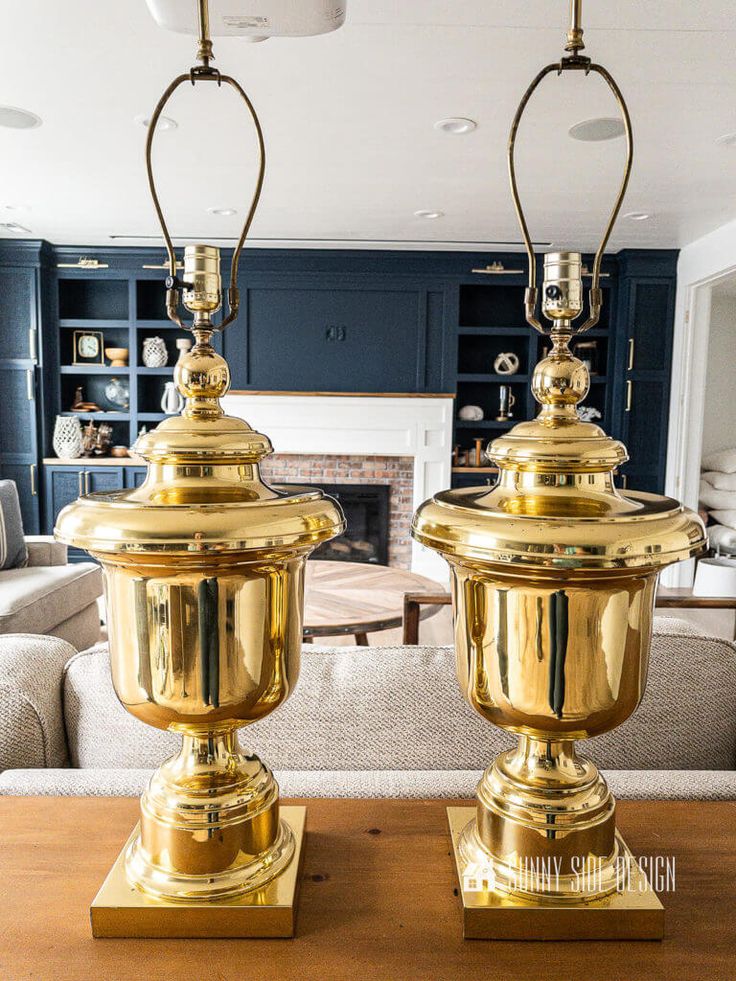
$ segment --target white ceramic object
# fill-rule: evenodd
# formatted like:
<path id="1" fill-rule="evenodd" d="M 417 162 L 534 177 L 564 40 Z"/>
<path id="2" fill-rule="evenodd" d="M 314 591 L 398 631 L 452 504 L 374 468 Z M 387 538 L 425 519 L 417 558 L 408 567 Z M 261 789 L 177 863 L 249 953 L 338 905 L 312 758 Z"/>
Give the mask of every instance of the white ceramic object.
<path id="1" fill-rule="evenodd" d="M 175 343 L 176 347 L 179 352 L 178 358 L 181 358 L 183 354 L 187 352 L 191 349 L 192 345 L 192 340 L 188 338 L 178 338 Z"/>
<path id="2" fill-rule="evenodd" d="M 179 413 L 184 405 L 184 400 L 173 381 L 169 381 L 165 383 L 163 396 L 161 402 L 161 407 L 163 412 L 171 415 Z"/>
<path id="3" fill-rule="evenodd" d="M 168 362 L 168 353 L 165 342 L 161 337 L 156 336 L 145 338 L 143 342 L 143 351 L 142 355 L 144 366 L 151 368 L 157 368 L 166 366 Z"/>
<path id="4" fill-rule="evenodd" d="M 513 352 L 501 352 L 495 359 L 493 365 L 495 373 L 505 375 L 512 375 L 518 372 L 520 365 L 520 358 Z"/>
<path id="5" fill-rule="evenodd" d="M 75 459 L 81 456 L 83 447 L 81 422 L 77 416 L 56 416 L 52 443 L 54 451 L 59 458 Z"/>
<path id="6" fill-rule="evenodd" d="M 693 592 L 693 596 L 736 597 L 736 558 L 719 557 L 702 559 L 697 563 Z"/>
<path id="7" fill-rule="evenodd" d="M 458 413 L 459 420 L 467 421 L 481 421 L 484 417 L 483 408 L 473 405 L 462 406 Z"/>

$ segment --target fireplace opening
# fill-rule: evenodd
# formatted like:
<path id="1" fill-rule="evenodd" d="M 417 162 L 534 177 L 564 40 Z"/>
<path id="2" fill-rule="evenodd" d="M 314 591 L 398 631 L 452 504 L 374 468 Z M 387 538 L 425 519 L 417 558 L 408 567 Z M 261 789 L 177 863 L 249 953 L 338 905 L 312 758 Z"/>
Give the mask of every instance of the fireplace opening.
<path id="1" fill-rule="evenodd" d="M 320 484 L 310 480 L 308 484 L 319 488 L 339 502 L 345 515 L 347 527 L 344 534 L 333 540 L 322 544 L 312 553 L 311 558 L 316 559 L 371 563 L 387 565 L 389 545 L 389 504 L 390 486 L 382 484 Z"/>

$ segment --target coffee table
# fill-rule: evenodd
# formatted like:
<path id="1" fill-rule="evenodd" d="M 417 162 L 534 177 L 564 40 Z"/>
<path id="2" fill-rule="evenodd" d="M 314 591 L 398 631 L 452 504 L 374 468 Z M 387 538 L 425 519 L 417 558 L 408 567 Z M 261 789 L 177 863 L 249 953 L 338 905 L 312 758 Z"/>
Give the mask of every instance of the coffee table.
<path id="1" fill-rule="evenodd" d="M 303 636 L 308 643 L 315 637 L 354 634 L 357 646 L 368 646 L 367 634 L 402 626 L 404 595 L 408 593 L 441 594 L 445 591 L 442 585 L 430 579 L 406 570 L 374 564 L 320 560 L 310 560 L 306 565 L 305 604 Z M 427 607 L 422 612 L 424 619 L 438 612 L 438 608 Z"/>
<path id="2" fill-rule="evenodd" d="M 566 981 L 662 981 L 663 977 L 685 981 L 725 981 L 736 976 L 736 919 L 731 914 L 736 898 L 736 802 L 621 801 L 618 806 L 618 825 L 637 856 L 675 856 L 677 889 L 661 897 L 667 910 L 664 942 L 512 942 L 464 940 L 446 820 L 446 805 L 467 801 L 325 800 L 291 801 L 307 805 L 307 838 L 295 939 L 287 940 L 92 940 L 88 906 L 139 815 L 137 799 L 63 798 L 0 798 L 0 876 L 4 886 L 0 914 L 0 977 L 13 981 L 36 979 L 140 981 L 221 981 L 238 978 L 268 978 L 290 981 L 359 979 L 363 981 L 453 981 L 464 977 L 524 981 L 554 978 Z"/>

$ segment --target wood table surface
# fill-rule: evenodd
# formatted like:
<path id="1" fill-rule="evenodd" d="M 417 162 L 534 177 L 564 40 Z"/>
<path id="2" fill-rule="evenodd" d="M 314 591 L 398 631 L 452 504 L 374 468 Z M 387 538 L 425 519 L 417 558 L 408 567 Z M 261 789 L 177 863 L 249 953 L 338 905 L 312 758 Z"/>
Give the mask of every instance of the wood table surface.
<path id="1" fill-rule="evenodd" d="M 534 942 L 464 941 L 445 815 L 451 801 L 325 800 L 294 801 L 308 806 L 307 837 L 296 937 L 290 940 L 92 940 L 87 909 L 138 816 L 138 800 L 86 798 L 0 798 L 2 899 L 0 910 L 0 976 L 4 981 L 68 979 L 72 981 L 233 981 L 237 979 L 391 981 L 470 979 L 502 981 L 731 981 L 736 975 L 736 802 L 624 801 L 618 805 L 619 827 L 637 856 L 676 856 L 676 890 L 661 896 L 666 909 L 666 933 L 664 942 Z"/>
<path id="2" fill-rule="evenodd" d="M 344 634 L 355 634 L 359 644 L 365 642 L 365 634 L 401 626 L 403 618 L 403 602 L 405 593 L 444 593 L 444 587 L 435 581 L 407 570 L 374 564 L 323 560 L 311 560 L 306 565 L 304 632 L 306 638 Z M 424 617 L 431 616 L 439 610 L 435 607 L 427 607 Z"/>

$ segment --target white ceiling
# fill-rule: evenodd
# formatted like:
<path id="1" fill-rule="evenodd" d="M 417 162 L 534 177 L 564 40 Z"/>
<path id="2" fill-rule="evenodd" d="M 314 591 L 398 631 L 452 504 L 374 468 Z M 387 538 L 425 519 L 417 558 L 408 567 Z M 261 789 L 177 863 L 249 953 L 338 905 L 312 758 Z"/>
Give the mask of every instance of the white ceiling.
<path id="1" fill-rule="evenodd" d="M 251 237 L 259 243 L 475 246 L 519 239 L 507 186 L 505 152 L 509 123 L 525 86 L 539 67 L 560 56 L 566 25 L 568 0 L 348 0 L 348 23 L 336 33 L 309 39 L 275 39 L 255 46 L 234 38 L 215 41 L 216 65 L 239 78 L 253 98 L 263 121 L 269 153 L 267 184 Z M 159 233 L 147 191 L 143 162 L 145 131 L 133 118 L 150 111 L 169 79 L 193 63 L 194 40 L 156 28 L 143 0 L 4 3 L 1 102 L 38 113 L 44 125 L 28 131 L 0 129 L 1 205 L 25 205 L 28 210 L 0 212 L 1 221 L 17 221 L 56 244 L 153 243 Z M 620 221 L 611 247 L 678 247 L 735 217 L 736 149 L 716 146 L 716 137 L 736 129 L 736 37 L 732 2 L 724 0 L 637 2 L 633 0 L 588 0 L 583 15 L 589 54 L 614 72 L 630 104 L 636 140 L 635 170 L 623 210 L 651 212 L 649 222 Z M 568 138 L 569 125 L 591 116 L 615 114 L 600 80 L 576 76 L 550 79 L 522 125 L 518 170 L 534 239 L 569 247 L 593 247 L 620 171 L 623 141 L 583 145 Z M 157 169 L 174 234 L 206 238 L 235 236 L 239 219 L 209 216 L 206 207 L 243 207 L 252 189 L 254 146 L 234 98 L 208 85 L 181 89 L 168 111 L 180 128 L 157 136 Z M 480 123 L 475 134 L 451 138 L 434 130 L 433 122 L 447 116 L 469 116 Z M 417 209 L 441 209 L 446 217 L 433 222 L 414 218 Z"/>

